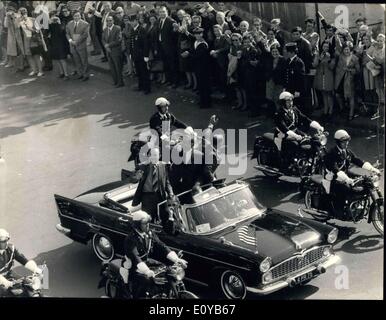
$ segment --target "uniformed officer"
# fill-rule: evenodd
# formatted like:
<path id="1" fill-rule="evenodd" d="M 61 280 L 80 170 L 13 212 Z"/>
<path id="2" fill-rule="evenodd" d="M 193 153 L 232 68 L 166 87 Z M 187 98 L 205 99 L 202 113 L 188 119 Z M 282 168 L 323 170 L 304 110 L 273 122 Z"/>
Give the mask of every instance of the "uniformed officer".
<path id="1" fill-rule="evenodd" d="M 33 260 L 29 260 L 21 253 L 15 248 L 15 246 L 9 243 L 10 237 L 9 233 L 4 229 L 0 229 L 0 296 L 2 296 L 3 288 L 7 289 L 13 286 L 13 282 L 9 280 L 12 276 L 11 268 L 13 267 L 15 260 L 21 264 L 27 269 L 34 273 L 38 274 L 42 274 L 42 271 Z"/>
<path id="2" fill-rule="evenodd" d="M 284 91 L 279 95 L 279 103 L 280 107 L 279 111 L 275 113 L 274 120 L 276 126 L 275 133 L 275 142 L 280 152 L 283 148 L 283 154 L 287 155 L 281 158 L 289 158 L 290 154 L 296 150 L 298 146 L 298 142 L 302 140 L 305 133 L 299 129 L 300 124 L 301 126 L 313 128 L 319 132 L 323 132 L 324 128 L 316 121 L 311 120 L 300 111 L 294 104 L 294 96 L 290 92 Z M 283 138 L 285 142 L 282 149 Z"/>
<path id="3" fill-rule="evenodd" d="M 150 230 L 149 225 L 151 218 L 146 212 L 141 210 L 133 213 L 133 229 L 128 235 L 125 240 L 124 246 L 125 258 L 131 261 L 133 273 L 132 271 L 129 276 L 133 284 L 133 298 L 142 298 L 148 289 L 152 284 L 152 279 L 155 275 L 151 268 L 157 265 L 157 264 L 148 258 L 150 257 L 160 261 L 164 260 L 179 264 L 186 269 L 187 265 L 187 261 L 178 257 L 177 252 L 172 251 Z"/>
<path id="4" fill-rule="evenodd" d="M 380 174 L 379 170 L 371 165 L 369 162 L 365 162 L 356 156 L 348 147 L 349 142 L 351 138 L 347 131 L 340 129 L 335 132 L 334 137 L 336 145 L 328 151 L 324 159 L 325 167 L 325 178 L 327 181 L 331 181 L 331 187 L 326 189 L 330 189 L 330 192 L 336 199 L 335 203 L 342 209 L 348 193 L 352 191 L 351 187 L 353 183 L 353 179 L 349 177 L 349 173 L 348 170 L 352 164 L 374 173 L 376 174 Z"/>

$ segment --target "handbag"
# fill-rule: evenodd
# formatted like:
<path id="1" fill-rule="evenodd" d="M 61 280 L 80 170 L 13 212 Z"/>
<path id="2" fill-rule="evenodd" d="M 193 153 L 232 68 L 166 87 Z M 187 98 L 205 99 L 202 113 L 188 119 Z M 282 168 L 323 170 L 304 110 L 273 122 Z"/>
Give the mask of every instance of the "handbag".
<path id="1" fill-rule="evenodd" d="M 163 61 L 159 60 L 152 60 L 150 63 L 150 71 L 153 72 L 163 72 L 164 70 L 164 68 Z"/>
<path id="2" fill-rule="evenodd" d="M 366 67 L 371 73 L 373 77 L 375 77 L 379 75 L 381 71 L 380 69 L 377 69 L 375 63 L 372 61 L 370 61 L 366 63 Z"/>

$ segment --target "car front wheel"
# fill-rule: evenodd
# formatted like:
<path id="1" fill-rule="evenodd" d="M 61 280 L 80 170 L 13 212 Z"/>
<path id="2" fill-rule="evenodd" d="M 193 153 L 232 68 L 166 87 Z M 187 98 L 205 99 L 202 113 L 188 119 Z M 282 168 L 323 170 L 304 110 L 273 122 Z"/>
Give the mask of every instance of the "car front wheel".
<path id="1" fill-rule="evenodd" d="M 94 234 L 92 241 L 93 248 L 94 252 L 98 258 L 104 262 L 107 262 L 113 259 L 115 253 L 114 249 L 113 244 L 110 238 L 103 234 Z"/>
<path id="2" fill-rule="evenodd" d="M 245 283 L 243 279 L 237 272 L 229 270 L 223 271 L 220 277 L 220 288 L 223 295 L 228 299 L 235 299 L 237 300 L 246 298 L 245 297 L 247 292 Z"/>

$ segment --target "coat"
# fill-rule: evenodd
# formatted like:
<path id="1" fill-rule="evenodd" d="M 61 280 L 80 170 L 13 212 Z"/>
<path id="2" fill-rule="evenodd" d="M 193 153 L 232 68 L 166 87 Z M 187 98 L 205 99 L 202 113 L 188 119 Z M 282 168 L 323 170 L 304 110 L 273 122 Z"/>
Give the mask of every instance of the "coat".
<path id="1" fill-rule="evenodd" d="M 7 55 L 17 57 L 15 56 L 23 55 L 25 54 L 23 41 L 19 24 L 16 18 L 11 16 L 7 15 L 5 19 L 5 27 L 8 28 L 7 47 Z"/>
<path id="2" fill-rule="evenodd" d="M 313 67 L 316 68 L 316 73 L 314 79 L 313 86 L 316 90 L 325 91 L 334 91 L 334 79 L 335 59 L 333 56 L 328 59 L 325 57 L 321 59 L 320 53 L 316 53 L 314 60 Z"/>
<path id="3" fill-rule="evenodd" d="M 130 35 L 130 48 L 129 50 L 133 61 L 139 60 L 143 61 L 145 57 L 149 57 L 149 46 L 147 32 L 143 27 L 139 26 L 138 25 L 137 29 L 133 29 Z"/>
<path id="4" fill-rule="evenodd" d="M 353 97 L 355 94 L 355 85 L 354 78 L 356 74 L 360 72 L 360 68 L 359 61 L 358 57 L 353 54 L 351 56 L 351 60 L 347 67 L 344 58 L 343 54 L 340 54 L 337 60 L 335 78 L 335 90 L 337 90 L 343 80 L 343 85 L 344 97 L 347 98 Z M 345 70 L 346 66 L 348 69 L 347 71 Z"/>
<path id="5" fill-rule="evenodd" d="M 113 56 L 120 56 L 122 53 L 122 36 L 121 29 L 118 25 L 113 25 L 112 29 L 109 34 L 108 32 L 108 28 L 107 28 L 103 31 L 102 38 L 102 42 L 104 46 L 108 43 L 110 50 L 111 48 L 111 53 L 109 53 Z"/>
<path id="6" fill-rule="evenodd" d="M 161 20 L 158 21 L 158 40 L 160 35 L 162 40 L 162 41 L 159 42 L 165 55 L 168 56 L 174 56 L 176 51 L 177 43 L 177 34 L 178 33 L 173 30 L 173 24 L 177 22 L 170 17 L 166 17 L 161 30 Z"/>
<path id="7" fill-rule="evenodd" d="M 172 195 L 173 191 L 169 180 L 168 173 L 167 164 L 164 162 L 159 162 L 157 166 L 158 172 L 159 185 L 158 185 L 161 198 L 166 199 L 168 195 Z M 137 189 L 133 198 L 132 205 L 136 206 L 140 204 L 142 200 L 143 189 L 150 169 L 153 166 L 150 164 L 139 164 L 139 170 L 143 172 L 142 176 L 138 184 Z"/>
<path id="8" fill-rule="evenodd" d="M 80 20 L 76 30 L 76 32 L 74 32 L 75 25 L 75 21 L 73 20 L 67 24 L 66 29 L 66 35 L 68 40 L 72 39 L 75 43 L 76 48 L 79 49 L 86 49 L 87 47 L 87 40 L 89 33 L 89 25 L 86 21 L 82 20 Z"/>
<path id="9" fill-rule="evenodd" d="M 284 80 L 284 86 L 286 90 L 293 94 L 298 91 L 302 95 L 305 90 L 305 66 L 303 61 L 296 55 L 293 60 L 288 59 L 286 63 L 285 69 Z"/>

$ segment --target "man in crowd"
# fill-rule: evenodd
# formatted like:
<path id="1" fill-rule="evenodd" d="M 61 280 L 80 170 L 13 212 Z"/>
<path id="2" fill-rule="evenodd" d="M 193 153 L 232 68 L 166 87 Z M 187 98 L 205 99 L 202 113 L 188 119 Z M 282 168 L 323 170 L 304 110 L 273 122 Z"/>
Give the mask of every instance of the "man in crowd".
<path id="1" fill-rule="evenodd" d="M 148 39 L 146 31 L 139 23 L 137 15 L 133 15 L 129 17 L 130 23 L 133 29 L 130 35 L 130 49 L 131 59 L 134 63 L 135 68 L 138 79 L 138 85 L 136 88 L 137 91 L 142 91 L 145 95 L 150 93 L 151 89 L 150 80 L 150 76 L 148 64 L 149 58 L 149 46 Z"/>
<path id="2" fill-rule="evenodd" d="M 280 46 L 279 50 L 281 54 L 283 53 L 283 49 L 285 45 L 285 42 L 283 33 L 281 30 L 281 21 L 279 18 L 275 18 L 271 20 L 271 30 L 272 28 L 275 32 L 275 37 L 278 42 L 279 42 Z"/>
<path id="3" fill-rule="evenodd" d="M 357 31 L 351 34 L 353 41 L 353 43 L 354 47 L 358 47 L 361 41 L 363 36 L 366 32 L 362 33 L 360 31 L 361 26 L 366 25 L 366 18 L 361 17 L 357 19 L 356 19 L 355 23 L 357 28 Z"/>
<path id="4" fill-rule="evenodd" d="M 114 18 L 110 15 L 107 19 L 107 26 L 103 32 L 102 41 L 106 51 L 110 69 L 115 87 L 119 88 L 124 86 L 122 74 L 123 65 L 122 60 L 122 56 L 121 43 L 122 39 L 121 28 L 114 24 Z"/>
<path id="5" fill-rule="evenodd" d="M 111 2 L 107 1 L 106 0 L 103 4 L 103 9 L 101 15 L 101 25 L 102 29 L 100 30 L 104 30 L 106 28 L 107 24 L 107 17 L 112 16 L 114 17 L 114 13 L 112 10 L 112 6 Z M 108 61 L 107 57 L 106 50 L 104 50 L 104 58 L 103 56 L 101 60 L 102 62 L 106 62 Z M 103 44 L 102 45 L 103 47 Z"/>
<path id="6" fill-rule="evenodd" d="M 87 81 L 89 78 L 88 53 L 87 52 L 87 40 L 89 32 L 89 24 L 85 21 L 81 19 L 81 13 L 77 10 L 73 15 L 73 20 L 68 23 L 66 27 L 66 35 L 68 40 L 70 44 L 70 50 L 75 62 L 77 70 L 78 75 L 77 79 L 81 79 L 83 81 Z"/>

